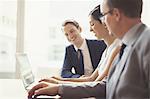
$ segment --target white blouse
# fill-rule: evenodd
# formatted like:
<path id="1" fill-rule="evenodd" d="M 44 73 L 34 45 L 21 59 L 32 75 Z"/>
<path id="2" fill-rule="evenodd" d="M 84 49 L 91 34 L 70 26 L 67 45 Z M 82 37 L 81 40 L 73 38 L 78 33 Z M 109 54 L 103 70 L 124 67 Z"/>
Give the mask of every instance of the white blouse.
<path id="1" fill-rule="evenodd" d="M 110 56 L 108 55 L 110 55 L 112 50 L 118 46 L 121 42 L 119 39 L 116 39 L 111 45 L 107 47 L 103 53 L 100 63 L 98 65 L 98 71 L 99 75 L 101 75 L 105 69 L 106 68 L 108 67 L 104 66 L 107 64 L 108 59 Z"/>

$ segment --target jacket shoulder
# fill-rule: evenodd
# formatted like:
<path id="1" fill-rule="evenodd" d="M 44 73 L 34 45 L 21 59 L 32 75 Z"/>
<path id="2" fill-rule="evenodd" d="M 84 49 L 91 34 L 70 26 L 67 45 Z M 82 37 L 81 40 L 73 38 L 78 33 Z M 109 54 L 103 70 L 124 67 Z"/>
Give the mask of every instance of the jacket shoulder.
<path id="1" fill-rule="evenodd" d="M 104 40 L 96 40 L 90 39 L 86 39 L 87 42 L 94 43 L 101 43 L 105 44 Z"/>

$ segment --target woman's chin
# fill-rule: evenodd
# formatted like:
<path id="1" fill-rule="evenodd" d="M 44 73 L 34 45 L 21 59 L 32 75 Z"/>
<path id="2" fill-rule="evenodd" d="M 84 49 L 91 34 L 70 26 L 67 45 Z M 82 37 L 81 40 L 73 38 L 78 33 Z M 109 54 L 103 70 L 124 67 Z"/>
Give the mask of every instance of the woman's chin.
<path id="1" fill-rule="evenodd" d="M 97 36 L 98 41 L 99 40 L 102 40 L 103 38 Z"/>
<path id="2" fill-rule="evenodd" d="M 75 41 L 76 37 L 75 37 L 71 39 L 71 41 Z"/>
<path id="3" fill-rule="evenodd" d="M 72 42 L 73 42 L 76 40 L 74 39 L 69 40 Z"/>

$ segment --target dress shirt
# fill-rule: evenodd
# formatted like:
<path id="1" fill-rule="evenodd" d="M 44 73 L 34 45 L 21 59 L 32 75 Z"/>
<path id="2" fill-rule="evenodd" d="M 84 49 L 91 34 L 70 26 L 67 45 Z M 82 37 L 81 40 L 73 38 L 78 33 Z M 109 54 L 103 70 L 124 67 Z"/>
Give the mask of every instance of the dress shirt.
<path id="1" fill-rule="evenodd" d="M 82 44 L 79 49 L 81 50 L 83 55 L 84 69 L 84 75 L 86 76 L 90 76 L 91 75 L 93 71 L 93 67 L 91 62 L 91 58 L 89 52 L 89 51 L 86 40 L 84 39 L 83 43 Z M 78 49 L 75 45 L 74 47 L 77 52 Z"/>

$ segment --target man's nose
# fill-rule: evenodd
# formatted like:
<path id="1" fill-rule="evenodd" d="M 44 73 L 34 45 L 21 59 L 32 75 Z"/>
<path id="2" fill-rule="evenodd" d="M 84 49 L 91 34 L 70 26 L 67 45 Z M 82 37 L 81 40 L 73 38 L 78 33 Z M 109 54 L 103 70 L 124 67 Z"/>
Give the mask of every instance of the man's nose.
<path id="1" fill-rule="evenodd" d="M 68 34 L 68 37 L 71 38 L 74 36 L 72 34 Z"/>

